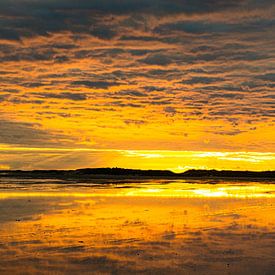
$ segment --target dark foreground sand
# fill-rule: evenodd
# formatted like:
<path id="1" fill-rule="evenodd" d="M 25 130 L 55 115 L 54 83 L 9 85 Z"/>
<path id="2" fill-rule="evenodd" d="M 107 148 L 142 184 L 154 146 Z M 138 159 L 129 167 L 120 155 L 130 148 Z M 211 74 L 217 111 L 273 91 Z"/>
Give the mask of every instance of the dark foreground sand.
<path id="1" fill-rule="evenodd" d="M 238 184 L 234 183 L 204 184 L 200 182 L 189 184 L 185 181 L 173 181 L 169 182 L 153 181 L 137 184 L 110 185 L 70 184 L 42 181 L 33 185 L 30 180 L 27 185 L 17 181 L 5 179 L 0 184 L 0 274 L 156 274 L 275 274 L 275 186 L 271 184 L 250 182 Z"/>

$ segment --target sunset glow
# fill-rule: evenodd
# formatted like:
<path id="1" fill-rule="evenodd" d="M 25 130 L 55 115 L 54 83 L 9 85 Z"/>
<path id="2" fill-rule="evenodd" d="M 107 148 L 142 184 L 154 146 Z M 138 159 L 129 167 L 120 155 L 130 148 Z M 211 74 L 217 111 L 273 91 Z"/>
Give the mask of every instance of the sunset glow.
<path id="1" fill-rule="evenodd" d="M 242 1 L 166 1 L 119 1 L 115 0 L 97 1 L 62 1 L 5 0 L 0 3 L 0 63 L 0 142 L 1 148 L 0 169 L 66 169 L 86 167 L 117 166 L 136 168 L 169 169 L 180 172 L 189 168 L 255 170 L 274 170 L 275 135 L 274 126 L 274 70 L 275 60 L 274 43 L 274 2 L 246 0 Z"/>
<path id="2" fill-rule="evenodd" d="M 118 167 L 144 169 L 167 169 L 176 172 L 182 172 L 191 169 L 212 169 L 251 170 L 258 171 L 275 169 L 275 153 L 267 152 L 263 153 L 253 152 L 216 152 L 194 151 L 149 150 L 98 149 L 80 148 L 49 148 L 27 147 L 21 147 L 1 146 L 0 151 L 1 155 L 5 157 L 2 165 L 2 169 L 23 169 L 27 170 L 36 169 L 64 169 L 85 168 L 89 166 L 94 167 Z"/>
<path id="3" fill-rule="evenodd" d="M 275 0 L 0 0 L 0 274 L 29 275 L 113 274 L 214 275 L 250 275 L 275 274 L 275 7 Z"/>
<path id="4" fill-rule="evenodd" d="M 259 198 L 266 199 L 275 199 L 275 193 L 270 184 L 247 183 L 239 186 L 234 186 L 234 183 L 226 182 L 227 183 L 219 182 L 218 186 L 207 184 L 207 182 L 201 183 L 197 183 L 179 180 L 169 184 L 169 186 L 161 185 L 164 182 L 140 182 L 137 184 L 132 184 L 130 189 L 126 188 L 118 188 L 124 186 L 116 184 L 115 187 L 111 185 L 103 189 L 94 187 L 92 190 L 75 185 L 75 187 L 78 187 L 78 193 L 69 189 L 69 188 L 60 192 L 56 189 L 54 185 L 49 185 L 48 187 L 44 187 L 43 192 L 38 192 L 33 185 L 31 189 L 25 188 L 24 192 L 16 191 L 0 192 L 0 199 L 31 198 L 55 197 L 60 198 L 64 197 L 71 198 L 81 198 L 114 197 L 119 198 L 136 197 L 167 198 L 216 198 L 247 199 L 255 199 Z M 194 183 L 191 186 L 190 183 Z"/>
<path id="5" fill-rule="evenodd" d="M 25 185 L 15 183 L 11 180 L 5 180 L 5 188 L 0 188 L 0 253 L 1 259 L 0 272 L 18 274 L 23 270 L 29 274 L 44 273 L 64 274 L 71 273 L 94 273 L 155 274 L 160 270 L 165 274 L 223 274 L 225 269 L 231 274 L 253 274 L 272 273 L 274 260 L 274 231 L 275 227 L 274 186 L 263 182 L 237 182 L 219 181 L 215 185 L 200 181 L 193 183 L 180 181 L 168 183 L 153 181 L 134 184 L 121 185 L 109 185 L 104 188 L 80 184 L 60 184 L 44 181 L 41 186 L 34 180 Z"/>

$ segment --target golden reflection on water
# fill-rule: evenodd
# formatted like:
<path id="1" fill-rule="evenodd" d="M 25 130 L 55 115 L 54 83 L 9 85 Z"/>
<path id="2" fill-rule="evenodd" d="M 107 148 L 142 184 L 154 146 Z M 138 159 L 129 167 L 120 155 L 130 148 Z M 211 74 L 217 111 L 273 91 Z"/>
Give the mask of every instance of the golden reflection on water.
<path id="1" fill-rule="evenodd" d="M 180 181 L 164 182 L 161 181 L 157 182 L 144 182 L 128 184 L 108 184 L 99 186 L 94 184 L 91 189 L 91 185 L 76 184 L 72 185 L 49 184 L 45 185 L 31 185 L 27 186 L 22 190 L 17 188 L 19 185 L 5 184 L 8 188 L 1 192 L 1 187 L 0 190 L 0 199 L 5 199 L 15 197 L 72 197 L 126 197 L 130 196 L 139 197 L 161 197 L 196 198 L 205 198 L 209 197 L 224 198 L 275 198 L 275 189 L 271 183 L 260 183 L 255 182 L 245 183 L 220 183 L 210 184 L 191 183 L 184 181 Z"/>
<path id="2" fill-rule="evenodd" d="M 264 183 L 229 183 L 205 184 L 174 181 L 175 182 L 148 182 L 129 184 L 111 184 L 104 187 L 98 185 L 80 184 L 31 184 L 25 185 L 14 183 L 2 184 L 0 190 L 0 273 L 32 273 L 103 274 L 158 274 L 273 274 L 275 267 L 275 202 L 273 185 Z"/>

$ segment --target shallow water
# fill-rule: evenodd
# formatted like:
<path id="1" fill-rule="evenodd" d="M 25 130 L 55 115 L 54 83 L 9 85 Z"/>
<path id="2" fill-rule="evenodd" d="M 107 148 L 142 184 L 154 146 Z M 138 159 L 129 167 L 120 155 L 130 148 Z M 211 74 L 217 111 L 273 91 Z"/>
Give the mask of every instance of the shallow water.
<path id="1" fill-rule="evenodd" d="M 269 182 L 182 181 L 152 181 L 117 184 L 82 183 L 41 180 L 0 179 L 0 273 L 7 274 L 63 274 L 130 274 L 261 274 L 275 274 L 275 186 Z"/>

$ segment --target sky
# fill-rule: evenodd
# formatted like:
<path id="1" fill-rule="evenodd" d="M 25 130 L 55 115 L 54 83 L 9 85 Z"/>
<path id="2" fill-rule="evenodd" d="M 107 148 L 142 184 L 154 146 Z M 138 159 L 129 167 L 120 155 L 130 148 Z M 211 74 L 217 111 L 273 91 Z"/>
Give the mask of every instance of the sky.
<path id="1" fill-rule="evenodd" d="M 0 169 L 70 169 L 88 167 L 118 167 L 148 169 L 169 169 L 175 171 L 182 171 L 193 168 L 206 169 L 275 170 L 274 92 L 275 87 L 275 4 L 272 0 L 94 0 L 0 0 Z"/>

